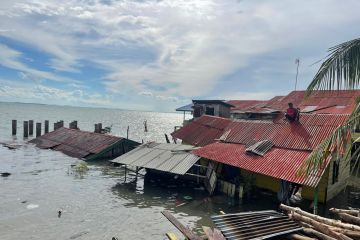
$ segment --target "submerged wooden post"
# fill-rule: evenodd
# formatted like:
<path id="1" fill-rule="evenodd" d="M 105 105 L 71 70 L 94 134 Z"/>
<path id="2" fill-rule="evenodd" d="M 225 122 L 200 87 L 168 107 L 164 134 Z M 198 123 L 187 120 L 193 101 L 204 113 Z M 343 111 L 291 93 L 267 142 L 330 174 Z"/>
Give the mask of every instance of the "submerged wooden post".
<path id="1" fill-rule="evenodd" d="M 60 121 L 59 122 L 59 127 L 58 128 L 64 127 L 64 121 L 62 120 Z"/>
<path id="2" fill-rule="evenodd" d="M 41 123 L 36 123 L 36 137 L 40 137 L 41 135 Z"/>
<path id="3" fill-rule="evenodd" d="M 94 132 L 97 133 L 98 133 L 98 124 L 95 124 L 94 127 Z"/>
<path id="4" fill-rule="evenodd" d="M 144 123 L 144 132 L 148 132 L 147 124 L 147 120 L 145 120 Z"/>
<path id="5" fill-rule="evenodd" d="M 34 125 L 34 121 L 33 120 L 29 120 L 29 124 L 28 122 L 29 126 L 29 135 L 32 136 L 33 135 Z"/>
<path id="6" fill-rule="evenodd" d="M 53 125 L 53 129 L 54 131 L 57 130 L 57 124 L 59 123 L 55 122 Z"/>
<path id="7" fill-rule="evenodd" d="M 45 120 L 44 126 L 45 124 L 44 129 L 45 134 L 49 132 L 49 120 Z"/>
<path id="8" fill-rule="evenodd" d="M 24 121 L 23 124 L 23 134 L 24 138 L 27 138 L 28 136 L 28 129 L 29 131 L 28 121 Z"/>
<path id="9" fill-rule="evenodd" d="M 13 136 L 16 135 L 17 131 L 17 120 L 12 120 L 12 134 Z"/>
<path id="10" fill-rule="evenodd" d="M 165 133 L 166 142 L 169 143 L 170 143 L 170 141 L 167 134 Z"/>
<path id="11" fill-rule="evenodd" d="M 129 137 L 129 125 L 127 128 L 127 140 Z"/>
<path id="12" fill-rule="evenodd" d="M 98 123 L 98 133 L 102 133 L 102 123 Z"/>

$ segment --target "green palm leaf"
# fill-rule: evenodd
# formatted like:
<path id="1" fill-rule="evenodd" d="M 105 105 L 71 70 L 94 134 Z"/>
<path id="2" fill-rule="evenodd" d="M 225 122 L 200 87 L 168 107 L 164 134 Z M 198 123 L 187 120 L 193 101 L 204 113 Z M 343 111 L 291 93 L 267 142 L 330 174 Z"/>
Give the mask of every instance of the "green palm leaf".
<path id="1" fill-rule="evenodd" d="M 310 84 L 307 89 L 307 96 L 310 95 L 313 90 L 330 90 L 353 89 L 358 88 L 360 81 L 360 38 L 358 38 L 335 46 L 329 49 L 329 54 L 323 63 Z M 302 165 L 299 171 L 300 174 L 304 173 L 309 174 L 324 167 L 324 163 L 333 150 L 339 155 L 344 163 L 342 164 L 349 164 L 352 159 L 358 160 L 357 154 L 350 157 L 346 155 L 350 153 L 349 149 L 344 149 L 352 145 L 348 144 L 350 139 L 349 135 L 360 123 L 360 103 L 357 101 L 357 106 L 346 122 L 341 126 L 340 126 L 312 152 L 306 161 Z M 347 154 L 339 154 L 342 153 L 346 152 Z"/>
<path id="2" fill-rule="evenodd" d="M 312 90 L 332 90 L 349 89 L 353 89 L 359 86 L 360 80 L 360 38 L 337 45 L 329 49 L 329 54 L 326 59 L 322 64 L 311 83 L 309 85 L 307 89 L 308 96 Z"/>

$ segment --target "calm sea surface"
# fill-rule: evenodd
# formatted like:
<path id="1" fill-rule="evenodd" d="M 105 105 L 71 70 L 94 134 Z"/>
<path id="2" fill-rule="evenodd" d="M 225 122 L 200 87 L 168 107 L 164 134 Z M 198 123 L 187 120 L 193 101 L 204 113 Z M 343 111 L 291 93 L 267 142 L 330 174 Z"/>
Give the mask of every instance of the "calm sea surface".
<path id="1" fill-rule="evenodd" d="M 144 181 L 144 177 L 139 177 L 136 182 L 134 176 L 128 176 L 126 183 L 123 170 L 112 166 L 105 162 L 88 162 L 89 171 L 83 173 L 75 172 L 71 166 L 79 161 L 56 151 L 37 149 L 22 138 L 22 122 L 30 119 L 40 123 L 50 119 L 50 131 L 55 121 L 64 120 L 66 127 L 70 121 L 78 120 L 79 129 L 93 131 L 95 123 L 102 122 L 104 127 L 112 125 L 112 134 L 119 136 L 126 136 L 126 128 L 130 127 L 129 138 L 139 141 L 152 141 L 165 142 L 164 133 L 170 134 L 176 126 L 181 126 L 183 115 L 175 113 L 165 113 L 145 112 L 53 106 L 30 104 L 0 103 L 0 142 L 12 143 L 21 145 L 17 150 L 11 150 L 0 145 L 0 172 L 11 172 L 10 177 L 0 177 L 0 239 L 110 239 L 115 236 L 120 239 L 165 239 L 165 232 L 173 232 L 180 236 L 182 235 L 162 216 L 161 211 L 166 209 L 172 211 L 179 220 L 196 231 L 200 230 L 202 225 L 212 226 L 210 216 L 222 210 L 228 213 L 246 210 L 262 210 L 276 208 L 277 203 L 273 195 L 263 195 L 241 205 L 235 203 L 230 199 L 223 196 L 214 196 L 209 198 L 204 190 L 184 183 L 165 183 L 159 180 Z M 11 136 L 11 119 L 18 119 L 18 130 L 17 139 Z M 144 133 L 143 123 L 147 119 L 149 132 Z M 58 210 L 62 210 L 62 216 L 58 217 Z M 189 195 L 193 199 L 187 201 Z"/>

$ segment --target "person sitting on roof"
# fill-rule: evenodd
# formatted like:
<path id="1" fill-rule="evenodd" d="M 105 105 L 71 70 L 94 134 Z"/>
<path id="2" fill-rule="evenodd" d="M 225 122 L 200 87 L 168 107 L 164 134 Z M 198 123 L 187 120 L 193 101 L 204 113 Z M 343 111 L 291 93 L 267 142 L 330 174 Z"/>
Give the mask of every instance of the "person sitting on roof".
<path id="1" fill-rule="evenodd" d="M 295 108 L 294 108 L 292 103 L 288 103 L 289 108 L 287 110 L 285 114 L 285 117 L 291 122 L 298 121 L 299 119 L 299 110 Z"/>

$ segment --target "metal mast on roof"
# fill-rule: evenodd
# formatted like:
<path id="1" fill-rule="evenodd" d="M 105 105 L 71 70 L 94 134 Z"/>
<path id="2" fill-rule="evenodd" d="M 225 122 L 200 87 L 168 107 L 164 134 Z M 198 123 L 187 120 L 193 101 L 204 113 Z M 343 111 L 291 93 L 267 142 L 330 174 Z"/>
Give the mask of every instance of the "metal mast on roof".
<path id="1" fill-rule="evenodd" d="M 300 60 L 298 57 L 295 61 L 295 64 L 297 64 L 296 78 L 295 85 L 295 92 L 297 88 L 298 73 L 299 68 Z"/>

